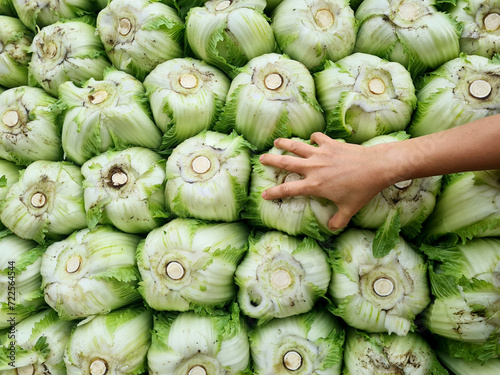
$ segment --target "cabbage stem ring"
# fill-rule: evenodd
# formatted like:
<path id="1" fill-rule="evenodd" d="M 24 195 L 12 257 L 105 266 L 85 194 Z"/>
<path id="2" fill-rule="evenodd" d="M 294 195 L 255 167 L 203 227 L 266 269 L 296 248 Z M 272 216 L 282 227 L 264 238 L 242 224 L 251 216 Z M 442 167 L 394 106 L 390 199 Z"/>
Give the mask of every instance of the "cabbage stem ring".
<path id="1" fill-rule="evenodd" d="M 264 82 L 267 89 L 272 90 L 276 90 L 280 88 L 283 84 L 283 79 L 281 75 L 277 73 L 271 73 L 265 77 Z"/>
<path id="2" fill-rule="evenodd" d="M 35 369 L 33 365 L 28 365 L 16 369 L 16 373 L 19 375 L 31 375 L 35 374 Z"/>
<path id="3" fill-rule="evenodd" d="M 226 9 L 230 6 L 232 2 L 230 0 L 226 0 L 221 2 L 215 7 L 216 11 L 221 11 Z"/>
<path id="4" fill-rule="evenodd" d="M 32 206 L 36 208 L 40 208 L 44 207 L 47 201 L 47 200 L 46 196 L 42 193 L 40 192 L 36 192 L 38 193 L 33 194 L 31 198 L 31 202 Z"/>
<path id="5" fill-rule="evenodd" d="M 373 78 L 368 82 L 368 87 L 371 93 L 378 95 L 380 95 L 384 93 L 386 89 L 386 88 L 385 84 L 383 80 L 379 78 Z"/>
<path id="6" fill-rule="evenodd" d="M 414 4 L 409 2 L 404 2 L 399 8 L 399 14 L 404 20 L 411 21 L 417 18 L 418 14 L 419 14 L 419 10 L 418 6 Z"/>
<path id="7" fill-rule="evenodd" d="M 102 359 L 96 359 L 91 363 L 90 368 L 90 374 L 93 375 L 105 375 L 108 371 L 108 365 L 106 361 Z"/>
<path id="8" fill-rule="evenodd" d="M 289 351 L 284 355 L 283 359 L 283 363 L 286 368 L 291 371 L 295 371 L 299 369 L 301 367 L 302 363 L 302 357 L 298 352 L 294 351 Z"/>
<path id="9" fill-rule="evenodd" d="M 183 266 L 178 262 L 174 261 L 167 263 L 166 272 L 168 277 L 174 280 L 178 280 L 182 279 L 185 274 L 185 270 Z"/>
<path id="10" fill-rule="evenodd" d="M 122 171 L 120 171 L 112 174 L 111 179 L 111 181 L 114 187 L 121 187 L 125 185 L 128 181 L 128 177 L 126 173 Z"/>
<path id="11" fill-rule="evenodd" d="M 406 180 L 395 183 L 394 186 L 398 189 L 402 190 L 406 189 L 412 185 L 413 181 L 413 180 L 409 179 L 411 180 Z"/>
<path id="12" fill-rule="evenodd" d="M 491 94 L 492 88 L 489 82 L 488 82 L 484 80 L 475 80 L 470 84 L 469 89 L 470 94 L 474 97 L 478 99 L 483 99 L 487 97 Z"/>
<path id="13" fill-rule="evenodd" d="M 332 13 L 328 10 L 326 9 L 322 9 L 318 11 L 317 11 L 315 15 L 315 21 L 317 25 L 321 27 L 326 28 L 330 27 L 334 22 L 334 17 Z"/>
<path id="14" fill-rule="evenodd" d="M 490 13 L 485 17 L 484 21 L 484 25 L 486 30 L 492 32 L 498 30 L 500 27 L 500 14 L 496 13 Z"/>
<path id="15" fill-rule="evenodd" d="M 123 36 L 127 36 L 130 32 L 132 28 L 132 25 L 131 21 L 127 18 L 123 18 L 119 20 L 118 30 L 119 34 Z"/>
<path id="16" fill-rule="evenodd" d="M 58 49 L 57 45 L 53 43 L 51 43 L 45 48 L 44 49 L 44 57 L 50 59 L 50 58 L 54 58 L 56 56 Z"/>
<path id="17" fill-rule="evenodd" d="M 5 125 L 9 127 L 13 127 L 17 125 L 19 122 L 19 115 L 17 111 L 13 110 L 8 110 L 10 111 L 5 112 L 2 119 Z"/>
<path id="18" fill-rule="evenodd" d="M 75 256 L 70 257 L 67 262 L 66 265 L 66 271 L 69 273 L 74 273 L 78 271 L 80 269 L 82 261 L 81 257 L 77 255 L 73 255 Z"/>
<path id="19" fill-rule="evenodd" d="M 275 271 L 271 277 L 271 284 L 274 288 L 279 290 L 283 290 L 289 287 L 292 283 L 292 279 L 290 274 L 287 270 L 279 269 Z"/>
<path id="20" fill-rule="evenodd" d="M 100 90 L 96 92 L 90 95 L 89 94 L 89 99 L 92 104 L 99 104 L 105 101 L 108 96 L 108 95 L 107 91 L 103 90 Z"/>
<path id="21" fill-rule="evenodd" d="M 187 89 L 192 89 L 196 87 L 198 83 L 197 80 L 196 76 L 195 76 L 191 74 L 186 74 L 182 76 L 181 76 L 179 80 L 180 85 L 184 88 Z"/>
<path id="22" fill-rule="evenodd" d="M 203 174 L 209 171 L 211 167 L 211 163 L 209 158 L 205 156 L 197 156 L 192 162 L 192 166 L 191 164 L 192 169 L 195 173 L 202 174 Z"/>
<path id="23" fill-rule="evenodd" d="M 384 277 L 379 277 L 373 284 L 373 289 L 375 293 L 379 296 L 384 297 L 386 297 L 392 294 L 394 290 L 394 285 L 393 281 L 389 279 Z"/>
<path id="24" fill-rule="evenodd" d="M 298 181 L 302 179 L 301 175 L 300 175 L 296 173 L 289 173 L 285 178 L 283 182 L 286 183 L 291 182 Z"/>
<path id="25" fill-rule="evenodd" d="M 189 370 L 188 375 L 207 375 L 207 371 L 206 370 L 203 366 L 197 365 L 196 365 Z"/>

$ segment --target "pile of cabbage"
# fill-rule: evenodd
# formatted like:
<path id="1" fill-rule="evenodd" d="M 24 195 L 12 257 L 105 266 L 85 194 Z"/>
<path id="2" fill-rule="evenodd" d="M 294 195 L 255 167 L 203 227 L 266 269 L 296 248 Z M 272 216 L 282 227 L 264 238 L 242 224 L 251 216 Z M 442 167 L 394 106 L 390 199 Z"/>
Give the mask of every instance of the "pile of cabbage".
<path id="1" fill-rule="evenodd" d="M 242 374 L 500 374 L 500 170 L 477 171 L 401 181 L 383 190 L 356 214 L 347 228 L 332 232 L 326 223 L 338 208 L 328 199 L 306 196 L 265 201 L 260 194 L 271 187 L 304 177 L 259 163 L 261 153 L 291 154 L 272 145 L 275 138 L 284 137 L 307 143 L 314 132 L 366 147 L 427 135 L 500 112 L 500 2 L 493 0 L 280 0 L 109 0 L 0 0 L 0 373 L 5 374 L 166 374 L 189 375 Z"/>

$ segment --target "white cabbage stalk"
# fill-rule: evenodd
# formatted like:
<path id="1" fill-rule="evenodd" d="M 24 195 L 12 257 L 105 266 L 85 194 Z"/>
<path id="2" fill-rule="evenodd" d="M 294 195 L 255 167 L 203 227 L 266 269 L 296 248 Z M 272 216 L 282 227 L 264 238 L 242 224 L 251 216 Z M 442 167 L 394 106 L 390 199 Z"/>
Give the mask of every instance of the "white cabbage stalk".
<path id="1" fill-rule="evenodd" d="M 104 224 L 110 224 L 127 233 L 141 233 L 148 232 L 161 225 L 167 215 L 165 205 L 164 193 L 165 183 L 165 162 L 161 156 L 151 150 L 144 148 L 135 147 L 120 151 L 109 151 L 91 159 L 82 165 L 81 171 L 85 179 L 83 183 L 85 208 L 87 215 L 87 226 L 92 229 L 99 223 Z"/>
<path id="2" fill-rule="evenodd" d="M 0 157 L 7 160 L 13 161 L 20 165 L 27 165 L 36 160 L 58 161 L 63 159 L 59 126 L 57 124 L 57 117 L 60 111 L 54 107 L 56 99 L 49 95 L 42 89 L 25 86 L 9 89 L 0 95 Z"/>
<path id="3" fill-rule="evenodd" d="M 20 375 L 24 374 L 39 375 L 44 375 L 48 374 L 57 375 L 66 375 L 66 369 L 63 360 L 64 351 L 74 325 L 72 322 L 60 320 L 54 310 L 48 309 L 32 315 L 15 326 L 16 332 L 8 331 L 0 336 L 0 372 L 4 375 Z M 10 365 L 12 347 L 15 351 L 14 359 L 15 369 Z"/>
<path id="4" fill-rule="evenodd" d="M 148 75 L 144 82 L 155 122 L 164 134 L 162 148 L 168 148 L 175 147 L 183 141 L 203 131 L 212 129 L 218 119 L 225 102 L 230 83 L 229 79 L 218 69 L 209 65 L 202 61 L 188 58 L 170 60 L 159 65 Z"/>
<path id="5" fill-rule="evenodd" d="M 137 301 L 140 297 L 137 288 L 139 277 L 135 259 L 135 252 L 140 238 L 134 235 L 120 232 L 113 228 L 105 226 L 99 226 L 92 231 L 85 229 L 75 232 L 64 240 L 54 243 L 48 247 L 43 257 L 41 266 L 42 284 L 45 300 L 52 308 L 58 312 L 60 318 L 67 320 L 79 319 L 97 314 L 106 314 L 113 310 Z"/>
<path id="6" fill-rule="evenodd" d="M 47 239 L 57 238 L 69 234 L 78 229 L 86 228 L 86 220 L 82 187 L 83 177 L 78 167 L 65 162 L 35 161 L 24 170 L 19 181 L 11 186 L 3 204 L 0 219 L 5 226 L 21 238 L 28 239 L 33 239 L 39 243 L 43 243 Z"/>
<path id="7" fill-rule="evenodd" d="M 191 217 L 204 220 L 223 221 L 229 222 L 238 220 L 247 200 L 248 184 L 251 171 L 250 150 L 248 143 L 243 138 L 234 133 L 229 135 L 208 131 L 188 139 L 174 149 L 166 164 L 166 173 L 167 179 L 165 192 L 166 196 L 166 202 L 172 212 L 179 217 Z"/>
<path id="8" fill-rule="evenodd" d="M 357 24 L 353 11 L 349 5 L 349 0 L 286 0 L 281 2 L 272 14 L 272 26 L 276 40 L 282 51 L 293 59 L 301 62 L 309 69 L 315 69 L 320 67 L 328 60 L 336 61 L 353 53 L 356 38 Z"/>
<path id="9" fill-rule="evenodd" d="M 32 32 L 26 28 L 24 24 L 16 18 L 0 15 L 0 86 L 4 86 L 10 88 L 28 84 L 28 65 L 31 59 L 30 46 L 32 42 L 33 36 Z"/>
<path id="10" fill-rule="evenodd" d="M 62 145 L 67 157 L 78 164 L 82 164 L 91 158 L 104 152 L 111 148 L 122 149 L 132 145 L 155 149 L 160 147 L 162 134 L 155 124 L 152 119 L 142 83 L 131 75 L 114 69 L 106 69 L 103 75 L 103 81 L 91 78 L 80 87 L 71 82 L 66 82 L 59 87 L 60 93 L 59 104 L 65 109 L 62 133 Z"/>
<path id="11" fill-rule="evenodd" d="M 500 356 L 500 290 L 498 286 L 498 263 L 494 275 L 496 286 L 487 281 L 477 278 L 469 279 L 443 271 L 434 272 L 432 268 L 429 269 L 432 289 L 435 300 L 423 313 L 423 323 L 433 334 L 437 335 L 435 339 L 439 344 L 439 348 L 449 354 L 469 360 L 487 360 L 491 358 Z"/>
<path id="12" fill-rule="evenodd" d="M 29 28 L 34 31 L 36 30 L 37 26 L 42 27 L 53 24 L 64 19 L 69 19 L 81 16 L 94 10 L 95 6 L 93 3 L 96 0 L 11 0 L 16 11 L 21 21 Z"/>
<path id="13" fill-rule="evenodd" d="M 477 237 L 500 236 L 500 170 L 489 170 L 491 171 L 468 172 L 448 175 L 443 178 L 443 188 L 433 212 L 425 222 L 422 232 L 422 238 L 429 243 L 444 237 L 455 242 L 459 239 L 463 241 Z"/>
<path id="14" fill-rule="evenodd" d="M 438 351 L 437 354 L 440 361 L 450 370 L 456 375 L 469 375 L 473 374 L 490 375 L 497 375 L 500 368 L 500 358 L 495 358 L 485 361 L 477 360 L 471 361 L 467 361 Z"/>
<path id="15" fill-rule="evenodd" d="M 410 122 L 412 114 L 417 102 L 415 91 L 411 76 L 401 64 L 384 60 L 376 56 L 360 53 L 355 53 L 334 63 L 330 62 L 326 63 L 324 70 L 315 74 L 315 82 L 317 89 L 317 98 L 325 112 L 327 120 L 327 134 L 335 138 L 341 138 L 353 143 L 360 143 L 368 140 L 376 136 L 404 130 Z"/>
<path id="16" fill-rule="evenodd" d="M 400 231 L 409 238 L 414 238 L 420 233 L 423 223 L 433 211 L 436 203 L 436 197 L 441 188 L 442 176 L 434 176 L 430 177 L 401 181 L 381 191 L 353 217 L 353 222 L 357 227 L 372 229 L 377 229 L 374 245 L 374 256 L 379 257 L 385 255 L 397 244 Z M 410 137 L 404 132 L 393 133 L 393 134 L 375 137 L 361 145 L 368 147 L 379 144 L 400 141 Z"/>
<path id="17" fill-rule="evenodd" d="M 16 323 L 20 322 L 44 306 L 43 294 L 40 287 L 42 281 L 40 273 L 41 258 L 45 249 L 37 246 L 36 242 L 22 239 L 6 231 L 0 231 L 0 330 L 10 328 L 9 318 L 15 317 Z"/>
<path id="18" fill-rule="evenodd" d="M 261 326 L 257 326 L 250 334 L 250 346 L 251 354 L 254 365 L 254 374 L 261 375 L 287 374 L 291 373 L 299 375 L 311 374 L 326 375 L 341 375 L 344 338 L 344 330 L 337 320 L 324 309 L 317 309 L 301 315 L 280 319 L 275 319 Z"/>
<path id="19" fill-rule="evenodd" d="M 375 235 L 368 230 L 349 229 L 334 240 L 333 249 L 330 254 L 333 271 L 329 292 L 337 306 L 331 311 L 342 318 L 352 327 L 370 332 L 386 332 L 390 334 L 395 333 L 400 336 L 404 336 L 414 328 L 413 321 L 414 317 L 423 310 L 430 303 L 430 294 L 427 279 L 427 266 L 422 256 L 418 253 L 400 236 L 398 242 L 388 254 L 381 258 L 374 257 L 372 248 Z"/>
<path id="20" fill-rule="evenodd" d="M 203 6 L 191 8 L 186 18 L 186 39 L 197 58 L 202 59 L 211 65 L 216 66 L 232 76 L 237 73 L 237 68 L 246 64 L 249 60 L 264 54 L 274 52 L 276 44 L 272 28 L 263 12 L 266 5 L 266 0 L 208 0 Z"/>
<path id="21" fill-rule="evenodd" d="M 11 186 L 19 180 L 19 173 L 22 167 L 16 165 L 15 163 L 4 160 L 0 160 L 0 208 L 3 201 L 4 201 Z M 1 222 L 0 227 L 1 229 Z"/>
<path id="22" fill-rule="evenodd" d="M 159 64 L 165 61 L 182 56 L 182 40 L 184 32 L 184 23 L 173 8 L 164 4 L 147 0 L 113 0 L 99 14 L 97 18 L 97 30 L 109 58 L 115 67 L 135 76 L 140 81 Z"/>
<path id="23" fill-rule="evenodd" d="M 147 304 L 156 310 L 167 310 L 184 311 L 196 309 L 210 309 L 228 304 L 236 295 L 237 288 L 234 282 L 234 274 L 237 266 L 247 249 L 248 229 L 242 222 L 232 223 L 208 224 L 192 219 L 176 219 L 161 227 L 156 229 L 149 233 L 145 240 L 140 243 L 137 249 L 137 263 L 142 279 L 139 290 Z"/>
<path id="24" fill-rule="evenodd" d="M 328 227 L 328 221 L 337 211 L 336 205 L 327 199 L 310 196 L 303 196 L 286 198 L 274 200 L 264 200 L 261 195 L 264 190 L 287 182 L 301 180 L 303 177 L 296 173 L 292 173 L 275 167 L 262 165 L 257 156 L 253 158 L 253 169 L 250 180 L 250 199 L 242 216 L 256 226 L 265 227 L 282 231 L 290 235 L 305 235 L 321 241 L 326 236 L 340 233 L 340 231 L 331 232 Z M 293 156 L 294 154 L 285 150 L 274 147 L 267 152 L 271 154 Z M 309 143 L 298 138 L 292 139 Z"/>
<path id="25" fill-rule="evenodd" d="M 80 322 L 72 333 L 67 345 L 64 357 L 68 375 L 142 374 L 146 372 L 146 357 L 151 341 L 151 331 L 153 327 L 153 319 L 151 311 L 141 306 L 132 306 L 132 307 L 120 309 L 103 316 L 92 317 Z"/>
<path id="26" fill-rule="evenodd" d="M 364 0 L 356 10 L 356 17 L 360 23 L 355 46 L 355 51 L 376 55 L 387 60 L 398 62 L 405 66 L 414 77 L 426 70 L 436 68 L 449 60 L 458 57 L 460 50 L 459 44 L 460 26 L 446 13 L 437 11 L 435 7 L 436 0 Z"/>
<path id="27" fill-rule="evenodd" d="M 30 65 L 30 74 L 32 79 L 53 96 L 59 96 L 58 86 L 64 82 L 69 81 L 79 83 L 87 80 L 92 77 L 97 80 L 102 79 L 104 69 L 111 65 L 105 54 L 104 48 L 94 27 L 81 20 L 72 20 L 43 27 L 34 38 L 31 48 L 33 53 Z"/>
<path id="28" fill-rule="evenodd" d="M 460 47 L 462 52 L 471 55 L 478 55 L 491 58 L 495 54 L 500 52 L 500 2 L 497 0 L 458 0 L 455 6 L 448 10 L 449 14 L 462 24 L 463 28 L 460 40 Z"/>
<path id="29" fill-rule="evenodd" d="M 260 151 L 271 148 L 276 138 L 296 136 L 303 139 L 308 139 L 312 133 L 325 131 L 325 121 L 322 109 L 316 99 L 316 93 L 314 81 L 309 71 L 303 64 L 282 55 L 272 53 L 260 56 L 251 60 L 232 81 L 220 122 L 216 125 L 215 130 L 223 132 L 229 132 L 234 129 L 241 134 Z"/>
<path id="30" fill-rule="evenodd" d="M 461 57 L 447 62 L 419 82 L 419 89 L 417 93 L 418 105 L 410 126 L 407 131 L 414 137 L 433 133 L 451 128 L 495 114 L 500 113 L 500 60 L 496 59 L 491 60 L 480 56 L 469 56 L 461 55 Z"/>
<path id="31" fill-rule="evenodd" d="M 200 315 L 193 312 L 184 312 L 177 315 L 172 313 L 163 313 L 157 314 L 154 325 L 152 345 L 148 353 L 148 359 L 149 373 L 153 375 L 167 374 L 184 375 L 203 375 L 222 374 L 241 375 L 248 374 L 250 358 L 247 328 L 244 322 L 240 317 L 238 308 L 234 304 L 231 314 L 222 313 L 207 315 Z"/>
<path id="32" fill-rule="evenodd" d="M 316 301 L 326 293 L 331 276 L 331 269 L 327 262 L 327 256 L 324 250 L 311 238 L 306 237 L 302 238 L 290 236 L 277 231 L 258 233 L 250 238 L 249 250 L 245 257 L 236 270 L 235 279 L 239 289 L 237 300 L 244 314 L 250 317 L 265 321 L 275 318 L 281 318 L 296 315 L 310 311 Z"/>
<path id="33" fill-rule="evenodd" d="M 448 375 L 448 373 L 439 362 L 430 346 L 421 336 L 416 333 L 410 333 L 403 337 L 395 335 L 379 334 L 368 334 L 350 329 L 347 334 L 346 343 L 344 354 L 344 374 L 361 375 L 390 375 L 394 374 L 409 375 Z"/>

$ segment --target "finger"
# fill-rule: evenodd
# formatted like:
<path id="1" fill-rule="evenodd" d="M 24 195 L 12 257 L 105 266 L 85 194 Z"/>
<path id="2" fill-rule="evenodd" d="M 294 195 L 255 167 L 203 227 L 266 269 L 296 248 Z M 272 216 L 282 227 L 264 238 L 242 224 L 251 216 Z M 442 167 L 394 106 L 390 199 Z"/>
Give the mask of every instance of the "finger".
<path id="1" fill-rule="evenodd" d="M 303 142 L 284 138 L 279 138 L 274 141 L 274 146 L 280 149 L 284 149 L 297 155 L 306 158 L 310 156 L 315 150 L 314 146 L 309 145 Z"/>
<path id="2" fill-rule="evenodd" d="M 320 146 L 325 143 L 328 142 L 332 141 L 332 138 L 331 138 L 325 134 L 320 132 L 315 132 L 310 136 L 311 143 L 320 145 Z"/>
<path id="3" fill-rule="evenodd" d="M 347 226 L 352 217 L 353 216 L 348 214 L 343 211 L 344 210 L 339 210 L 329 221 L 328 226 L 331 231 L 335 231 L 339 229 L 341 229 Z"/>
<path id="4" fill-rule="evenodd" d="M 308 183 L 303 180 L 294 181 L 285 183 L 268 189 L 263 192 L 262 197 L 267 200 L 279 199 L 281 198 L 308 195 Z"/>
<path id="5" fill-rule="evenodd" d="M 300 158 L 294 156 L 290 156 L 271 154 L 264 154 L 259 157 L 259 161 L 264 165 L 272 166 L 278 168 L 291 172 L 302 174 L 307 170 L 307 163 L 306 159 Z"/>

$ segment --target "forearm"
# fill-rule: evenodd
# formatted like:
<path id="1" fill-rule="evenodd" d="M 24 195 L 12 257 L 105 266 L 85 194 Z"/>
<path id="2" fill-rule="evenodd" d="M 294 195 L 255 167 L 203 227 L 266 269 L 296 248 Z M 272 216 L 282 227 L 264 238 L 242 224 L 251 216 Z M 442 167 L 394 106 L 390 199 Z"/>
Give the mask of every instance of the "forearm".
<path id="1" fill-rule="evenodd" d="M 500 169 L 500 115 L 494 115 L 445 131 L 394 143 L 381 145 L 378 151 L 385 154 L 386 163 L 386 170 L 391 170 L 389 183 L 415 178 L 454 173 L 466 171 L 492 169 Z"/>

